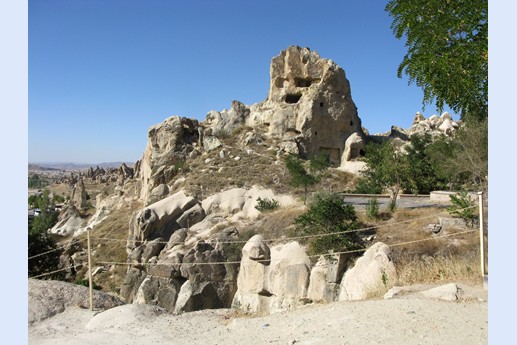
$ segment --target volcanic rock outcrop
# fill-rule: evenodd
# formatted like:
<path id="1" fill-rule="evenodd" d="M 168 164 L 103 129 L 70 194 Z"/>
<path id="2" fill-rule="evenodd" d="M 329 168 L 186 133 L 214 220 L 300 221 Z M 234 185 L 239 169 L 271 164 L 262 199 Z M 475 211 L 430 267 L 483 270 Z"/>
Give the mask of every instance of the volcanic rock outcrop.
<path id="1" fill-rule="evenodd" d="M 320 153 L 327 154 L 332 162 L 337 165 L 344 163 L 349 157 L 343 157 L 346 140 L 354 133 L 364 136 L 357 110 L 351 96 L 350 84 L 345 75 L 345 71 L 334 62 L 320 57 L 318 53 L 306 48 L 291 46 L 274 58 L 271 63 L 270 74 L 270 87 L 267 99 L 261 103 L 250 107 L 250 118 L 247 124 L 252 125 L 262 124 L 269 127 L 269 134 L 287 141 L 293 141 L 297 144 L 300 154 L 304 156 L 310 156 Z"/>
<path id="2" fill-rule="evenodd" d="M 273 138 L 279 152 L 298 154 L 306 158 L 318 154 L 326 154 L 333 165 L 339 166 L 363 154 L 365 139 L 357 109 L 351 97 L 350 84 L 343 69 L 334 62 L 320 57 L 318 53 L 298 46 L 291 46 L 272 59 L 270 70 L 270 86 L 267 98 L 262 102 L 249 106 L 237 101 L 233 101 L 229 110 L 210 111 L 203 122 L 177 116 L 173 116 L 149 129 L 147 146 L 142 158 L 135 166 L 135 175 L 140 179 L 142 187 L 140 197 L 147 205 L 168 195 L 168 190 L 163 186 L 169 184 L 185 161 L 202 153 L 220 148 L 224 144 L 217 138 L 224 134 L 231 135 L 239 126 L 259 127 L 265 131 L 264 138 L 253 131 L 243 141 L 245 145 L 261 142 L 266 138 Z"/>

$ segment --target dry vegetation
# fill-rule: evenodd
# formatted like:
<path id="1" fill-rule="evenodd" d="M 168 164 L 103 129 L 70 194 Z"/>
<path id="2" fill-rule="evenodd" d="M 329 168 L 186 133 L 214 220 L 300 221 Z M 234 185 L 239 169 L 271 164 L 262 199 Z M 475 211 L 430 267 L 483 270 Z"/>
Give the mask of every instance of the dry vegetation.
<path id="1" fill-rule="evenodd" d="M 452 229 L 443 230 L 436 235 L 423 229 L 429 224 L 438 222 L 438 216 L 449 216 L 445 209 L 431 208 L 422 209 L 397 210 L 389 221 L 377 222 L 376 241 L 381 241 L 391 246 L 392 252 L 392 258 L 396 266 L 399 277 L 398 285 L 409 285 L 419 283 L 452 282 L 479 283 L 481 279 L 479 269 L 479 242 L 478 233 L 473 229 Z M 459 233 L 468 230 L 474 230 L 473 232 L 449 237 L 439 237 L 445 235 Z M 401 245 L 397 244 L 418 241 L 418 242 Z"/>
<path id="2" fill-rule="evenodd" d="M 129 223 L 132 213 L 136 210 L 142 207 L 141 202 L 132 202 L 124 205 L 119 209 L 113 211 L 105 220 L 95 227 L 91 234 L 91 239 L 93 268 L 100 266 L 95 264 L 95 262 L 120 262 L 125 263 L 127 260 L 126 245 Z M 93 278 L 95 285 L 102 287 L 103 291 L 119 293 L 128 266 L 122 265 L 112 265 L 107 271 L 99 273 Z M 86 278 L 86 266 L 78 272 L 76 280 Z M 86 234 L 82 234 L 77 238 L 85 240 Z M 83 241 L 83 247 L 86 247 L 86 241 Z"/>

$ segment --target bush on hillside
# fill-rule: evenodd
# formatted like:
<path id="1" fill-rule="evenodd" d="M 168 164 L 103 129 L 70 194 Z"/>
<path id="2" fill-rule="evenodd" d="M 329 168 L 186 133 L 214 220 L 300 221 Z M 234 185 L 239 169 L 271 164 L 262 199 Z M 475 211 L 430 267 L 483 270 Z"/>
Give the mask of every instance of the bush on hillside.
<path id="1" fill-rule="evenodd" d="M 294 222 L 296 226 L 298 234 L 315 236 L 308 241 L 309 245 L 309 253 L 312 255 L 343 251 L 354 249 L 362 248 L 362 241 L 356 232 L 350 232 L 358 227 L 356 212 L 352 205 L 345 205 L 341 197 L 336 194 L 320 193 L 315 195 L 314 199 L 310 202 L 309 207 L 307 212 L 296 218 Z"/>
<path id="2" fill-rule="evenodd" d="M 257 205 L 255 207 L 258 211 L 263 212 L 270 211 L 275 209 L 279 207 L 279 203 L 277 200 L 273 199 L 263 198 L 265 199 L 258 197 L 256 201 L 257 201 Z"/>

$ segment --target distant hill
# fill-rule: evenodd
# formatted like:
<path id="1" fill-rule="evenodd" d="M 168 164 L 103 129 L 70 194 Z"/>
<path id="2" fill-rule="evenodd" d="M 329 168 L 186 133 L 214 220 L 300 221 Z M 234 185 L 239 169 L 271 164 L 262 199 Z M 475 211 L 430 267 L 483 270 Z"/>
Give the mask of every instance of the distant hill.
<path id="1" fill-rule="evenodd" d="M 84 170 L 90 167 L 113 168 L 118 168 L 124 163 L 129 166 L 133 166 L 134 162 L 114 162 L 92 163 L 85 163 L 63 162 L 38 162 L 36 163 L 29 163 L 28 167 L 29 171 L 37 170 L 44 171 L 72 170 Z"/>
<path id="2" fill-rule="evenodd" d="M 38 164 L 29 163 L 28 166 L 28 170 L 31 171 L 55 171 L 60 170 L 55 168 L 40 165 Z"/>

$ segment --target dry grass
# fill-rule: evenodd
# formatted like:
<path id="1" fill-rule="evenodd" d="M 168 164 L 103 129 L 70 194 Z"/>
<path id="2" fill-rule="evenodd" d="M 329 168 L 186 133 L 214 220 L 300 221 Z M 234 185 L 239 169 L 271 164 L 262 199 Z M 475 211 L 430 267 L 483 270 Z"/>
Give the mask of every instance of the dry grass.
<path id="1" fill-rule="evenodd" d="M 294 219 L 306 211 L 306 207 L 290 207 L 288 208 L 281 208 L 272 212 L 262 213 L 256 221 L 250 225 L 249 229 L 250 229 L 256 233 L 263 235 L 265 239 L 280 239 L 274 242 L 280 242 L 282 238 L 292 235 L 290 230 L 293 228 Z"/>
<path id="2" fill-rule="evenodd" d="M 392 250 L 392 257 L 399 275 L 399 285 L 407 285 L 419 283 L 456 282 L 477 283 L 481 281 L 479 270 L 479 248 L 477 232 L 462 234 L 455 236 L 439 238 L 444 230 L 436 235 L 423 229 L 429 224 L 438 222 L 438 216 L 446 216 L 447 214 L 443 209 L 425 208 L 426 209 L 397 210 L 391 220 L 377 222 L 376 240 L 388 244 Z M 465 229 L 447 229 L 446 234 L 453 234 L 465 231 Z M 399 244 L 413 241 L 419 242 L 402 245 Z"/>
<path id="3" fill-rule="evenodd" d="M 97 267 L 96 262 L 127 262 L 126 243 L 128 235 L 129 223 L 132 213 L 143 206 L 140 202 L 133 202 L 124 205 L 119 209 L 114 211 L 102 222 L 94 228 L 91 234 L 91 238 L 93 267 Z M 108 292 L 119 293 L 125 276 L 127 267 L 123 265 L 114 265 L 111 267 L 105 267 L 109 270 L 98 274 L 93 278 L 96 285 L 102 287 L 103 290 Z M 78 272 L 77 279 L 84 278 L 86 271 Z M 81 234 L 78 239 L 85 239 L 87 234 Z M 95 238 L 108 238 L 114 240 L 98 240 Z"/>

